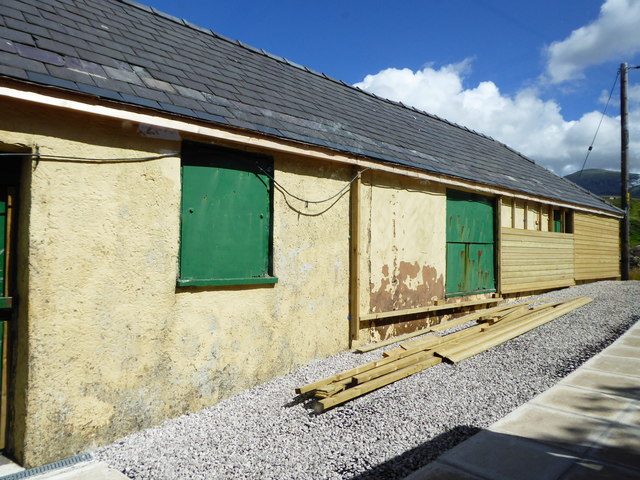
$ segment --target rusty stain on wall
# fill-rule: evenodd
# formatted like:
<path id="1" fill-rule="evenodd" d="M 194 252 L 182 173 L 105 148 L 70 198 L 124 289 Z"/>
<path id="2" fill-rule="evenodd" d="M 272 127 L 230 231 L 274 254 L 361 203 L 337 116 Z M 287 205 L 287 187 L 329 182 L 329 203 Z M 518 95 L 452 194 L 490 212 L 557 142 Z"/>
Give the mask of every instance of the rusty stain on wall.
<path id="1" fill-rule="evenodd" d="M 411 262 L 400 261 L 396 271 L 391 273 L 388 265 L 384 265 L 381 270 L 382 280 L 379 288 L 375 289 L 375 285 L 371 282 L 370 303 L 371 312 L 383 312 L 421 307 L 427 305 L 433 300 L 444 297 L 444 278 L 442 274 L 439 275 L 435 268 L 427 265 L 420 266 L 417 262 Z"/>

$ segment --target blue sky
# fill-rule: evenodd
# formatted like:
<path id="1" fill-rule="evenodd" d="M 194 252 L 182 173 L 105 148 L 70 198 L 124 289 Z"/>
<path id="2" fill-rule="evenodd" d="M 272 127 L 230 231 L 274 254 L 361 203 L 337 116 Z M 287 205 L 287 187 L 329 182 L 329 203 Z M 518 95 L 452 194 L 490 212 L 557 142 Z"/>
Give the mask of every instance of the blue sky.
<path id="1" fill-rule="evenodd" d="M 640 0 L 539 0 L 535 2 L 516 0 L 431 0 L 396 2 L 355 1 L 345 2 L 242 1 L 228 2 L 197 0 L 140 0 L 145 4 L 304 65 L 385 97 L 399 100 L 496 138 L 560 174 L 567 174 L 580 168 L 600 120 L 601 114 L 621 61 L 640 66 Z M 618 83 L 586 167 L 619 169 L 619 87 Z M 640 70 L 630 70 L 630 90 L 631 170 L 640 171 Z"/>

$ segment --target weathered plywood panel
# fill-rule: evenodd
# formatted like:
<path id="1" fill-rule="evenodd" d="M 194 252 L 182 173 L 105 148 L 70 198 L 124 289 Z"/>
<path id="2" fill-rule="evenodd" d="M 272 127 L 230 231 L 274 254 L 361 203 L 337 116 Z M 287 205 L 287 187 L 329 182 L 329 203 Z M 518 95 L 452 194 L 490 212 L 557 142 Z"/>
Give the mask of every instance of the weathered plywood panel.
<path id="1" fill-rule="evenodd" d="M 402 177 L 393 177 L 377 172 L 364 182 L 370 184 L 370 196 L 363 196 L 363 202 L 370 201 L 369 211 L 363 213 L 369 220 L 370 230 L 361 238 L 361 242 L 369 241 L 369 311 L 373 313 L 422 307 L 444 297 L 444 274 L 446 266 L 446 219 L 443 213 L 446 208 L 445 187 Z"/>
<path id="2" fill-rule="evenodd" d="M 619 220 L 585 213 L 575 212 L 574 217 L 575 261 L 575 280 L 591 280 L 616 277 L 620 275 L 620 262 L 619 257 L 620 253 L 619 238 Z"/>
<path id="3" fill-rule="evenodd" d="M 501 293 L 509 293 L 561 287 L 575 284 L 574 279 L 574 246 L 573 235 L 559 233 L 505 228 L 501 228 L 501 256 L 500 263 Z"/>
<path id="4" fill-rule="evenodd" d="M 513 206 L 514 198 L 509 198 L 504 197 L 502 198 L 500 219 L 501 227 L 511 228 L 513 225 L 513 216 L 514 210 Z"/>

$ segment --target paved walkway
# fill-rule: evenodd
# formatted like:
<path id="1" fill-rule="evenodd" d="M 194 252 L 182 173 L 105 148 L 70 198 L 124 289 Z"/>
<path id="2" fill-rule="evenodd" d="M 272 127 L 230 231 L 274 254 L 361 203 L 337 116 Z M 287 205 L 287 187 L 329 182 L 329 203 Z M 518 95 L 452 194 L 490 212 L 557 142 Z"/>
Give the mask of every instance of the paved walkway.
<path id="1" fill-rule="evenodd" d="M 557 384 L 507 416 L 444 454 L 424 468 L 410 475 L 406 480 L 634 480 L 640 480 L 640 321 L 614 343 Z"/>

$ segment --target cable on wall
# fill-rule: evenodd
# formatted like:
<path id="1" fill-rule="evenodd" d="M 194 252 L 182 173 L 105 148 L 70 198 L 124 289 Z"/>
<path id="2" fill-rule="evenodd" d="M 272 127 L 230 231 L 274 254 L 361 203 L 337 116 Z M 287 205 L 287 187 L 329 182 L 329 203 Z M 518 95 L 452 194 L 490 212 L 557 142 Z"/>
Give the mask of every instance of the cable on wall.
<path id="1" fill-rule="evenodd" d="M 371 169 L 371 167 L 368 167 L 360 171 L 341 189 L 335 194 L 325 199 L 319 200 L 310 200 L 299 197 L 291 193 L 287 190 L 279 183 L 275 179 L 272 175 L 260 166 L 261 165 L 256 164 L 261 171 L 269 178 L 273 181 L 273 182 L 282 192 L 290 197 L 295 199 L 306 204 L 319 204 L 327 202 L 332 200 L 340 196 L 345 193 L 352 183 L 358 179 L 364 172 Z"/>

